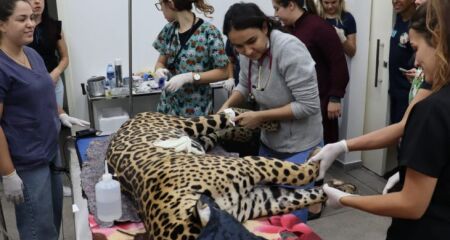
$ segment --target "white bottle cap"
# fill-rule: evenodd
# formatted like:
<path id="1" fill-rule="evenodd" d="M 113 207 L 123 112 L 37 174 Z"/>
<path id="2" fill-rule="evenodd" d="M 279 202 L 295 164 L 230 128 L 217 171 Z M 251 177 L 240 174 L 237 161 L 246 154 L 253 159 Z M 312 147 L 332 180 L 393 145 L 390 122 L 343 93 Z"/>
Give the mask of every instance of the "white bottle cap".
<path id="1" fill-rule="evenodd" d="M 114 62 L 115 65 L 121 65 L 121 59 L 120 58 L 116 58 Z"/>
<path id="2" fill-rule="evenodd" d="M 105 181 L 112 180 L 112 175 L 108 173 L 106 173 L 102 175 L 102 180 Z"/>

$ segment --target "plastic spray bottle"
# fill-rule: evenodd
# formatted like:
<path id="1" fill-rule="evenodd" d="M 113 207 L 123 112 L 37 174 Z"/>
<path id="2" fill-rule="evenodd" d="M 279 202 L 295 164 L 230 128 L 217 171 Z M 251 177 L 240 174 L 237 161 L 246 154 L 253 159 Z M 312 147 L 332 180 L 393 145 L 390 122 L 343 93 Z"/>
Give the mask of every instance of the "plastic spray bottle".
<path id="1" fill-rule="evenodd" d="M 107 222 L 111 222 L 120 218 L 122 214 L 122 208 L 120 187 L 120 183 L 117 181 L 112 179 L 112 175 L 108 172 L 108 168 L 105 160 L 105 174 L 103 174 L 102 179 L 95 186 L 95 193 L 96 203 L 97 217 L 102 221 Z"/>

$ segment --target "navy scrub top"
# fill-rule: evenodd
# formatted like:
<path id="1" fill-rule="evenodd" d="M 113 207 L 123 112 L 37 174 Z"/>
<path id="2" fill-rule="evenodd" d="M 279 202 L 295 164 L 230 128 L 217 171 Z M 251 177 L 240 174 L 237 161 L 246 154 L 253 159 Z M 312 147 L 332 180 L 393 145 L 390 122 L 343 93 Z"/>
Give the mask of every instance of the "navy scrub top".
<path id="1" fill-rule="evenodd" d="M 29 69 L 17 63 L 0 50 L 0 100 L 3 104 L 3 113 L 0 124 L 5 134 L 8 144 L 11 157 L 15 168 L 20 170 L 29 169 L 42 164 L 46 164 L 55 156 L 57 149 L 57 140 L 59 124 L 54 86 L 51 78 L 42 59 L 35 50 L 28 47 L 24 47 L 24 51 L 33 69 Z"/>

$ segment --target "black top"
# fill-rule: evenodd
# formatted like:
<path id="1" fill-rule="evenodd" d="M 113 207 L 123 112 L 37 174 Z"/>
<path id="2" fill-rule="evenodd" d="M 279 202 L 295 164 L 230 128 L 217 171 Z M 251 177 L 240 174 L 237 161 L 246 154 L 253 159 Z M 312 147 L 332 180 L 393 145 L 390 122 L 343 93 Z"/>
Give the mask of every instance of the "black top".
<path id="1" fill-rule="evenodd" d="M 421 84 L 420 87 L 422 89 L 431 90 L 432 88 L 432 84 L 431 84 L 424 80 Z"/>
<path id="2" fill-rule="evenodd" d="M 356 34 L 357 31 L 356 22 L 352 14 L 348 12 L 344 11 L 341 15 L 340 22 L 338 19 L 334 18 L 326 18 L 326 21 L 330 24 L 336 27 L 344 30 L 345 37 L 351 34 Z"/>
<path id="3" fill-rule="evenodd" d="M 190 38 L 191 36 L 195 31 L 195 30 L 199 28 L 199 26 L 203 24 L 203 19 L 199 18 L 199 19 L 195 24 L 194 23 L 190 29 L 182 33 L 178 33 L 178 35 L 180 43 L 181 46 L 185 46 L 187 42 Z"/>
<path id="4" fill-rule="evenodd" d="M 59 58 L 56 51 L 57 49 L 57 43 L 61 38 L 61 21 L 55 20 L 50 18 L 42 21 L 35 29 L 34 34 L 33 42 L 28 45 L 30 47 L 36 50 L 44 60 L 48 72 L 50 72 L 57 67 L 59 62 Z"/>
<path id="5" fill-rule="evenodd" d="M 410 240 L 419 239 L 447 240 L 450 239 L 450 130 L 450 86 L 446 86 L 426 99 L 416 104 L 412 110 L 407 122 L 405 132 L 400 151 L 400 182 L 404 184 L 406 168 L 409 168 L 426 175 L 438 179 L 437 184 L 430 203 L 424 215 L 419 220 L 409 220 L 393 218 L 392 223 L 388 231 L 387 239 L 406 239 Z"/>
<path id="6" fill-rule="evenodd" d="M 408 99 L 409 92 L 411 87 L 411 84 L 403 73 L 399 69 L 400 67 L 406 69 L 410 69 L 414 67 L 413 62 L 409 61 L 413 58 L 414 51 L 410 44 L 409 35 L 409 21 L 404 21 L 400 15 L 397 15 L 395 25 L 393 29 L 390 41 L 389 64 L 389 94 L 395 97 Z"/>

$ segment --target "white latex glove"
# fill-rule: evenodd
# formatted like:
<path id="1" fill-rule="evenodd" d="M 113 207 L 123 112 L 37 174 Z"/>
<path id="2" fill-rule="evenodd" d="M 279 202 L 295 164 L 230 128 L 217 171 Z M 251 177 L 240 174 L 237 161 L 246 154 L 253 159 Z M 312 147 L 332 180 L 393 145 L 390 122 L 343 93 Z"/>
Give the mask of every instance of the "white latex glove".
<path id="1" fill-rule="evenodd" d="M 157 69 L 154 71 L 156 80 L 157 82 L 159 79 L 165 77 L 166 79 L 170 71 L 168 69 L 164 68 L 159 68 Z"/>
<path id="2" fill-rule="evenodd" d="M 399 182 L 400 178 L 399 172 L 397 172 L 389 178 L 382 192 L 382 194 L 387 194 L 387 193 L 395 184 Z"/>
<path id="3" fill-rule="evenodd" d="M 190 72 L 188 73 L 179 74 L 173 77 L 166 83 L 165 88 L 166 89 L 169 91 L 174 92 L 178 90 L 184 85 L 188 83 L 193 83 L 193 74 Z"/>
<path id="4" fill-rule="evenodd" d="M 76 118 L 70 116 L 65 113 L 63 113 L 59 115 L 60 120 L 63 125 L 70 128 L 74 125 L 83 126 L 81 127 L 86 127 L 90 126 L 90 122 L 89 122 Z"/>
<path id="5" fill-rule="evenodd" d="M 342 44 L 343 43 L 347 40 L 347 36 L 346 38 L 345 33 L 343 29 L 335 27 L 336 32 Z"/>
<path id="6" fill-rule="evenodd" d="M 344 207 L 341 203 L 340 200 L 342 197 L 348 196 L 352 196 L 354 194 L 350 194 L 339 190 L 335 188 L 331 187 L 327 184 L 324 184 L 323 186 L 323 190 L 326 194 L 328 198 L 326 204 L 326 205 L 336 209 Z"/>
<path id="7" fill-rule="evenodd" d="M 235 86 L 235 80 L 234 78 L 230 78 L 226 80 L 223 83 L 223 88 L 225 89 L 229 92 L 231 92 Z"/>
<path id="8" fill-rule="evenodd" d="M 7 200 L 13 203 L 18 204 L 22 203 L 24 202 L 23 189 L 23 183 L 21 179 L 18 175 L 16 171 L 14 170 L 15 171 L 10 174 L 2 177 L 3 180 L 4 192 Z"/>
<path id="9" fill-rule="evenodd" d="M 168 140 L 155 142 L 154 145 L 159 147 L 166 148 L 170 148 L 174 149 L 175 152 L 183 152 L 192 153 L 196 155 L 204 155 L 205 153 L 204 151 L 200 151 L 192 146 L 192 141 L 189 137 L 185 136 L 182 137 L 177 139 L 170 139 Z"/>
<path id="10" fill-rule="evenodd" d="M 229 108 L 228 108 L 223 111 L 225 114 L 229 119 L 230 123 L 232 126 L 236 126 L 236 122 L 235 124 L 234 119 L 236 116 L 236 114 L 233 109 Z"/>
<path id="11" fill-rule="evenodd" d="M 321 149 L 320 152 L 308 160 L 308 162 L 315 162 L 320 161 L 320 168 L 319 175 L 317 179 L 318 180 L 319 180 L 323 179 L 325 174 L 328 169 L 339 155 L 343 153 L 348 152 L 348 149 L 347 144 L 345 140 L 342 140 L 336 143 L 328 144 Z"/>

